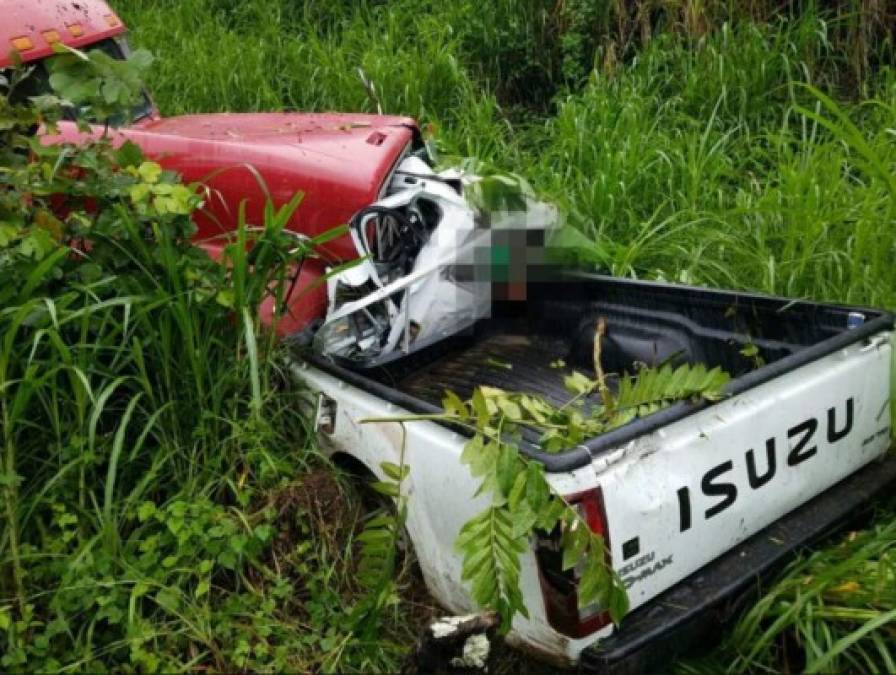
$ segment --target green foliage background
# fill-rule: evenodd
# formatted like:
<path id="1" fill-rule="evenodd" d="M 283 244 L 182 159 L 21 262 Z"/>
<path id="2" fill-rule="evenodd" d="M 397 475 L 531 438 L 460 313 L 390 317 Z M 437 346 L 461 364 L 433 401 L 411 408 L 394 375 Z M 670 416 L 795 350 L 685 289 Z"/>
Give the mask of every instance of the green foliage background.
<path id="1" fill-rule="evenodd" d="M 109 671 L 166 672 L 204 668 L 225 671 L 389 670 L 402 652 L 389 635 L 407 635 L 409 628 L 387 613 L 403 574 L 391 546 L 360 545 L 361 561 L 376 560 L 378 575 L 356 574 L 353 539 L 360 512 L 340 483 L 340 475 L 320 457 L 306 428 L 310 401 L 284 373 L 286 349 L 261 323 L 259 305 L 272 296 L 280 304 L 294 267 L 317 243 L 300 244 L 283 230 L 301 201 L 301 193 L 280 207 L 268 204 L 260 223 L 239 222 L 218 263 L 190 242 L 196 230 L 190 216 L 204 193 L 144 157 L 133 143 L 114 148 L 106 136 L 80 145 L 42 144 L 37 121 L 51 125 L 62 114 L 61 100 L 49 94 L 27 104 L 7 94 L 28 71 L 4 73 L 0 85 L 0 492 L 3 514 L 0 535 L 0 667 L 5 672 Z M 139 96 L 139 70 L 149 59 L 114 64 L 103 54 L 57 56 L 49 65 L 57 91 L 95 119 L 120 116 Z"/>
<path id="2" fill-rule="evenodd" d="M 135 31 L 134 40 L 160 56 L 151 84 L 164 113 L 230 110 L 377 110 L 414 115 L 434 131 L 438 145 L 449 155 L 474 156 L 520 175 L 566 210 L 571 226 L 561 240 L 571 258 L 616 274 L 758 290 L 778 294 L 896 307 L 896 234 L 893 169 L 896 158 L 896 73 L 893 69 L 893 13 L 886 2 L 662 0 L 498 0 L 489 3 L 394 0 L 359 2 L 163 0 L 120 0 L 118 6 Z M 872 588 L 893 589 L 892 512 L 885 511 L 868 532 L 815 555 L 809 563 L 792 571 L 733 633 L 724 649 L 692 668 L 749 670 L 759 667 L 780 668 L 784 653 L 790 668 L 893 668 L 896 649 L 887 619 L 893 598 Z M 375 98 L 360 85 L 358 67 L 375 86 Z"/>
<path id="3" fill-rule="evenodd" d="M 613 273 L 896 307 L 893 165 L 896 160 L 896 73 L 893 69 L 892 16 L 886 2 L 658 0 L 498 0 L 494 2 L 235 0 L 121 0 L 113 3 L 134 30 L 133 42 L 158 56 L 148 82 L 164 114 L 229 110 L 381 110 L 418 116 L 448 155 L 474 156 L 521 176 L 565 209 L 571 226 L 561 238 L 571 258 Z M 4 669 L 166 668 L 394 670 L 413 632 L 410 604 L 377 603 L 383 630 L 358 632 L 350 617 L 370 615 L 354 576 L 352 533 L 321 526 L 357 516 L 331 512 L 324 519 L 302 486 L 320 479 L 320 463 L 279 377 L 277 349 L 255 338 L 250 287 L 188 255 L 184 214 L 135 209 L 131 188 L 147 198 L 160 178 L 140 171 L 120 184 L 100 170 L 94 188 L 53 183 L 52 189 L 109 200 L 108 245 L 96 248 L 97 266 L 75 275 L 36 277 L 32 297 L 7 298 L 1 326 L 5 334 L 3 493 L 10 527 L 3 536 L 4 593 L 0 614 Z M 870 528 L 793 567 L 707 661 L 681 667 L 706 670 L 801 669 L 893 669 L 893 513 L 884 510 Z M 47 260 L 59 249 L 54 223 L 29 208 L 22 225 L 0 230 L 0 248 Z M 37 157 L 37 166 L 131 164 L 134 158 Z M 35 264 L 18 260 L 4 270 L 26 277 Z M 43 375 L 38 387 L 22 387 L 28 367 Z M 64 223 L 73 238 L 94 220 Z M 151 222 L 172 224 L 153 243 Z M 11 277 L 1 292 L 24 287 Z M 57 345 L 79 344 L 76 354 Z M 375 86 L 364 88 L 358 70 Z"/>
<path id="4" fill-rule="evenodd" d="M 892 68 L 892 18 L 882 6 L 876 14 L 860 3 L 839 3 L 828 12 L 820 2 L 790 3 L 784 15 L 771 12 L 779 3 L 658 2 L 612 3 L 592 1 L 502 0 L 493 3 L 363 2 L 359 3 L 162 1 L 125 0 L 117 4 L 134 29 L 134 41 L 160 57 L 150 84 L 164 113 L 230 110 L 376 110 L 413 115 L 434 128 L 439 145 L 449 154 L 476 157 L 525 176 L 534 187 L 562 205 L 582 237 L 567 240 L 577 257 L 620 275 L 638 275 L 798 296 L 895 306 L 896 272 L 888 262 L 893 252 L 892 183 L 868 168 L 866 150 L 887 168 L 895 160 L 891 129 L 896 123 L 896 75 Z M 857 136 L 799 82 L 827 91 L 858 127 Z M 375 101 L 361 84 L 358 69 L 376 86 Z M 806 111 L 832 118 L 838 129 L 827 129 Z"/>

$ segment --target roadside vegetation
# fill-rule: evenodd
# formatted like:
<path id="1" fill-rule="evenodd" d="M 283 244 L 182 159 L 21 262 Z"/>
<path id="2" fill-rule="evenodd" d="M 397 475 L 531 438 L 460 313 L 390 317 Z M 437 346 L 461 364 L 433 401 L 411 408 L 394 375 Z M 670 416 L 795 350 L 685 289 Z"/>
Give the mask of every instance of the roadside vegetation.
<path id="1" fill-rule="evenodd" d="M 106 136 L 81 147 L 41 144 L 37 124 L 53 126 L 63 112 L 62 100 L 49 94 L 31 100 L 18 94 L 30 74 L 22 68 L 0 79 L 0 372 L 2 534 L 0 538 L 0 668 L 5 672 L 171 672 L 196 669 L 223 671 L 393 671 L 414 635 L 406 617 L 388 609 L 406 573 L 390 558 L 353 545 L 362 505 L 341 485 L 341 475 L 319 457 L 307 428 L 308 404 L 292 378 L 285 377 L 285 350 L 261 317 L 276 316 L 296 265 L 326 234 L 302 246 L 283 231 L 303 195 L 277 208 L 269 204 L 260 223 L 241 221 L 217 262 L 192 244 L 192 215 L 204 193 L 145 158 L 133 143 L 114 148 Z M 61 97 L 79 105 L 64 111 L 102 120 L 131 109 L 140 95 L 141 70 L 152 58 L 140 51 L 128 65 L 100 54 L 55 56 L 49 64 L 50 82 Z M 377 574 L 359 574 L 360 560 L 381 563 Z"/>
<path id="2" fill-rule="evenodd" d="M 129 0 L 120 4 L 139 44 L 151 48 L 161 59 L 150 81 L 165 112 L 285 109 L 348 109 L 410 114 L 422 120 L 445 155 L 473 156 L 521 176 L 565 209 L 570 226 L 560 241 L 569 258 L 618 274 L 896 308 L 896 173 L 896 73 L 893 69 L 893 14 L 884 2 L 606 2 L 591 0 L 501 0 L 493 3 L 388 1 L 363 3 L 156 1 Z M 733 631 L 709 662 L 691 665 L 708 671 L 792 668 L 890 670 L 894 668 L 892 511 L 883 510 L 867 531 L 853 535 L 793 567 Z"/>
<path id="3" fill-rule="evenodd" d="M 372 671 L 398 669 L 428 603 L 410 567 L 396 563 L 394 579 L 365 588 L 358 575 L 361 499 L 315 451 L 296 393 L 281 374 L 283 355 L 258 327 L 257 301 L 291 261 L 278 234 L 285 214 L 270 210 L 262 232 L 271 255 L 247 277 L 244 247 L 234 246 L 229 267 L 196 256 L 188 243 L 193 194 L 135 154 L 99 146 L 78 153 L 44 150 L 25 161 L 31 117 L 4 121 L 9 139 L 2 164 L 13 169 L 0 220 L 20 216 L 34 242 L 0 232 L 3 307 L 0 317 L 0 373 L 4 452 L 0 484 L 9 525 L 1 541 L 4 599 L 0 609 L 4 670 L 135 668 L 149 671 L 185 668 Z M 511 0 L 493 2 L 233 0 L 119 0 L 113 3 L 133 30 L 132 43 L 157 55 L 147 82 L 163 112 L 361 109 L 414 115 L 425 125 L 443 156 L 471 156 L 520 176 L 564 209 L 569 225 L 557 241 L 567 258 L 617 274 L 896 308 L 896 136 L 896 74 L 888 3 L 781 3 Z M 869 526 L 794 564 L 729 633 L 721 648 L 682 670 L 896 670 L 894 511 L 883 507 Z M 58 222 L 46 197 L 64 193 L 75 215 Z M 90 251 L 91 265 L 75 264 L 73 251 Z"/>
<path id="4" fill-rule="evenodd" d="M 773 3 L 753 3 L 739 11 L 736 3 L 633 3 L 625 16 L 617 16 L 612 3 L 593 1 L 502 0 L 494 3 L 426 3 L 403 1 L 352 3 L 161 1 L 124 0 L 118 5 L 134 31 L 134 40 L 159 56 L 150 84 L 164 112 L 348 109 L 410 114 L 431 125 L 437 143 L 447 155 L 472 156 L 525 176 L 534 187 L 563 206 L 576 231 L 567 241 L 576 256 L 617 274 L 647 276 L 790 295 L 896 306 L 896 270 L 889 262 L 892 253 L 894 128 L 896 121 L 896 72 L 892 68 L 892 15 L 846 2 L 837 13 L 816 2 L 792 3 L 789 15 L 772 13 Z M 363 87 L 358 69 L 373 86 Z"/>

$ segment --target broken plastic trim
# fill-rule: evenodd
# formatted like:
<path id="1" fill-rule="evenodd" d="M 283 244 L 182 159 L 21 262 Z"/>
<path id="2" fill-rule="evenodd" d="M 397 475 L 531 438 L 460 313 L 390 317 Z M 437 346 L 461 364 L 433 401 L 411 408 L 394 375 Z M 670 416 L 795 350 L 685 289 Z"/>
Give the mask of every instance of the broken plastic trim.
<path id="1" fill-rule="evenodd" d="M 353 268 L 328 279 L 329 310 L 323 326 L 314 340 L 315 351 L 325 357 L 370 366 L 405 354 L 463 330 L 486 313 L 490 304 L 490 286 L 486 284 L 459 284 L 447 270 L 461 262 L 461 256 L 472 256 L 473 247 L 488 231 L 477 226 L 476 211 L 451 183 L 463 178 L 450 170 L 439 176 L 420 157 L 406 156 L 391 175 L 385 197 L 356 214 L 350 224 L 350 233 L 362 262 Z"/>

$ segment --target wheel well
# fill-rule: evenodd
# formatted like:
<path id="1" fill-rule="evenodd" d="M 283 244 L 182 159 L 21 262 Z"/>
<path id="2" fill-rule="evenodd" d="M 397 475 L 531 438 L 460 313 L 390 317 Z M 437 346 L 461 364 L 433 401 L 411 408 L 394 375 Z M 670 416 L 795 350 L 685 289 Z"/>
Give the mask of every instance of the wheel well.
<path id="1" fill-rule="evenodd" d="M 363 505 L 365 502 L 370 513 L 383 508 L 388 508 L 390 513 L 395 513 L 394 500 L 373 490 L 371 483 L 378 479 L 370 467 L 356 457 L 344 452 L 335 452 L 330 456 L 330 460 L 338 470 L 342 471 L 360 487 L 360 495 Z M 406 521 L 403 528 L 403 535 L 399 540 L 399 547 L 404 555 L 410 554 L 412 559 L 415 572 L 420 578 L 425 588 L 429 591 L 416 554 L 416 543 L 409 532 Z"/>
<path id="2" fill-rule="evenodd" d="M 330 458 L 334 465 L 339 469 L 350 475 L 351 477 L 363 480 L 369 480 L 376 479 L 376 476 L 372 469 L 356 457 L 344 452 L 335 452 Z"/>

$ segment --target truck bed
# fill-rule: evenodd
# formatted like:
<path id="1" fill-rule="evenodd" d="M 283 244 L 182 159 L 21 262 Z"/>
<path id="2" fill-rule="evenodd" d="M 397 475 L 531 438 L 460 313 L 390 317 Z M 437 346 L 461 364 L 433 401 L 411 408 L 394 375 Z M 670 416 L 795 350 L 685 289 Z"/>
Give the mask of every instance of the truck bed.
<path id="1" fill-rule="evenodd" d="M 475 387 L 482 385 L 541 395 L 558 406 L 571 397 L 562 381 L 567 370 L 550 365 L 568 356 L 568 344 L 564 340 L 542 335 L 529 335 L 510 332 L 486 335 L 466 346 L 461 346 L 435 358 L 417 371 L 407 374 L 394 385 L 399 390 L 428 402 L 438 403 L 444 395 L 445 390 L 450 390 L 467 399 Z"/>
<path id="2" fill-rule="evenodd" d="M 454 535 L 485 505 L 483 496 L 473 497 L 476 483 L 460 460 L 468 431 L 437 420 L 397 426 L 385 420 L 410 413 L 438 413 L 445 388 L 466 397 L 479 384 L 540 394 L 558 404 L 570 399 L 562 378 L 573 369 L 590 375 L 597 323 L 605 323 L 601 364 L 608 373 L 634 372 L 640 364 L 699 363 L 723 368 L 733 376 L 724 399 L 715 403 L 682 401 L 557 454 L 543 452 L 534 433 L 524 437 L 520 450 L 543 464 L 554 491 L 575 500 L 590 499 L 613 566 L 627 590 L 632 610 L 618 630 L 578 614 L 574 580 L 564 575 L 550 535 L 538 539 L 522 569 L 521 587 L 532 615 L 513 628 L 524 644 L 570 664 L 579 659 L 585 672 L 640 672 L 666 665 L 651 659 L 676 654 L 697 636 L 731 616 L 727 609 L 794 551 L 826 533 L 863 504 L 889 490 L 896 475 L 893 459 L 880 462 L 890 441 L 890 371 L 893 317 L 884 311 L 602 277 L 579 273 L 528 285 L 526 302 L 496 302 L 491 316 L 467 331 L 375 367 L 363 368 L 310 356 L 295 366 L 317 397 L 321 428 L 331 449 L 358 457 L 369 468 L 402 452 L 410 468 L 408 489 L 415 501 L 407 525 L 431 593 L 454 612 L 471 607 L 460 583 L 463 565 L 453 548 Z"/>
<path id="3" fill-rule="evenodd" d="M 727 393 L 738 393 L 893 326 L 893 317 L 885 312 L 797 300 L 573 273 L 556 280 L 529 284 L 526 302 L 498 302 L 491 317 L 479 322 L 473 329 L 381 366 L 367 369 L 314 359 L 316 365 L 336 371 L 342 377 L 412 412 L 438 412 L 446 389 L 467 398 L 480 385 L 538 394 L 559 405 L 572 397 L 563 384 L 563 377 L 574 370 L 593 375 L 592 353 L 597 322 L 603 318 L 607 328 L 603 343 L 603 368 L 610 373 L 634 372 L 641 365 L 696 363 L 722 367 L 733 376 Z M 706 403 L 680 402 L 648 417 L 636 420 L 559 456 L 540 452 L 535 437 L 527 437 L 524 450 L 544 463 L 549 471 L 565 471 L 585 464 L 599 453 L 706 407 Z"/>

